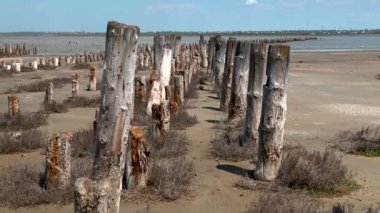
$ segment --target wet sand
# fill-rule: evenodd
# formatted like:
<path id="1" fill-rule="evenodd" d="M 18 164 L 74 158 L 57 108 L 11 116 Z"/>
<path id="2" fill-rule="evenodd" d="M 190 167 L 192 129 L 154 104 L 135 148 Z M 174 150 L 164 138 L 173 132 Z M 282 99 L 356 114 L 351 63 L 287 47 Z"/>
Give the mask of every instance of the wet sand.
<path id="1" fill-rule="evenodd" d="M 380 73 L 380 52 L 373 51 L 369 52 L 309 53 L 292 53 L 291 58 L 288 89 L 288 108 L 285 138 L 288 144 L 300 144 L 311 150 L 325 150 L 329 143 L 339 131 L 349 129 L 357 129 L 363 126 L 380 123 L 380 81 L 374 77 Z M 194 108 L 189 109 L 190 113 L 197 115 L 199 124 L 187 129 L 186 134 L 190 141 L 188 157 L 193 160 L 196 175 L 191 184 L 191 193 L 187 196 L 173 202 L 156 202 L 137 204 L 122 202 L 121 212 L 131 212 L 144 209 L 149 205 L 152 212 L 241 212 L 247 209 L 251 201 L 257 196 L 259 192 L 241 190 L 233 187 L 234 183 L 240 179 L 239 170 L 244 169 L 253 169 L 254 165 L 246 161 L 236 163 L 232 162 L 219 161 L 219 163 L 210 156 L 210 142 L 215 136 L 214 122 L 221 121 L 226 118 L 226 114 L 212 108 L 219 108 L 219 102 L 213 98 L 211 93 L 204 91 L 199 91 L 199 98 L 191 101 Z M 380 158 L 371 158 L 359 156 L 348 155 L 338 152 L 347 166 L 353 171 L 355 180 L 363 187 L 350 194 L 337 198 L 322 199 L 327 203 L 348 202 L 355 204 L 356 210 L 380 203 Z M 86 128 L 92 123 L 95 108 L 90 109 L 71 109 L 68 113 L 60 114 L 53 114 L 49 116 L 49 126 L 45 127 L 50 134 L 62 131 L 74 131 L 80 128 Z M 70 76 L 74 71 L 62 69 L 57 71 L 40 71 L 18 75 L 11 78 L 0 78 L 0 92 L 18 83 L 26 83 L 34 80 L 28 79 L 36 75 L 46 78 L 54 76 Z M 0 155 L 0 170 L 10 165 L 30 163 L 42 164 L 45 156 L 41 155 L 42 150 L 37 150 L 23 155 L 19 154 Z M 43 98 L 43 93 L 20 93 L 21 108 L 28 111 L 36 111 Z M 73 206 L 43 205 L 31 208 L 19 208 L 16 212 L 73 212 Z M 56 96 L 59 101 L 71 95 L 70 85 L 60 89 L 56 89 Z M 0 112 L 7 112 L 7 100 L 6 95 L 0 95 Z M 83 89 L 87 81 L 87 70 L 83 70 Z M 3 207 L 0 212 L 15 212 L 16 210 Z M 89 92 L 83 91 L 87 95 L 94 95 Z"/>

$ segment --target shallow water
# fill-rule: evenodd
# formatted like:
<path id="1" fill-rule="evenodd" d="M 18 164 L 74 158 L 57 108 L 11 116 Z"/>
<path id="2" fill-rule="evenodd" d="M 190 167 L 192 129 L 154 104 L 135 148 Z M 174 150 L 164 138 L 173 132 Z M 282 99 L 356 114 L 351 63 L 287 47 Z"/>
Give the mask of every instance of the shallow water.
<path id="1" fill-rule="evenodd" d="M 0 44 L 17 43 L 25 43 L 29 46 L 33 45 L 37 46 L 39 55 L 63 55 L 81 53 L 84 51 L 91 52 L 97 52 L 104 51 L 105 45 L 105 36 L 54 36 L 50 35 L 36 36 L 8 36 L 0 35 Z M 319 36 L 318 40 L 314 40 L 298 42 L 291 42 L 290 44 L 293 52 L 300 52 L 343 51 L 376 50 L 380 50 L 380 35 L 354 35 L 347 36 Z M 240 40 L 271 39 L 282 38 L 286 38 L 291 36 L 235 36 Z M 183 36 L 183 43 L 191 43 L 198 42 L 199 38 L 198 36 Z M 140 43 L 144 43 L 153 44 L 153 36 L 140 36 Z M 225 36 L 226 40 L 229 36 Z"/>

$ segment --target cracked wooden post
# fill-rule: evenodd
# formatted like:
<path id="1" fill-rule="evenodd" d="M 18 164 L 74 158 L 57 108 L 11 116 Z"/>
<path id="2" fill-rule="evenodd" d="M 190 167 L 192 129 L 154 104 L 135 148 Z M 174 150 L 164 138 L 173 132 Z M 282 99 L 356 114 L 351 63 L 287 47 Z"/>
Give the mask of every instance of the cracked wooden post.
<path id="1" fill-rule="evenodd" d="M 54 86 L 53 82 L 49 82 L 45 91 L 45 95 L 44 102 L 47 103 L 52 103 L 54 100 Z"/>
<path id="2" fill-rule="evenodd" d="M 231 123 L 236 124 L 241 121 L 245 114 L 246 110 L 246 100 L 248 84 L 248 80 L 250 61 L 250 54 L 251 42 L 239 42 L 237 49 L 237 55 L 234 61 L 234 70 L 233 74 L 231 92 L 231 96 L 230 100 L 229 107 L 228 119 Z"/>
<path id="3" fill-rule="evenodd" d="M 248 81 L 247 100 L 247 104 L 245 120 L 244 128 L 240 142 L 240 146 L 249 140 L 258 141 L 259 131 L 258 133 L 259 127 L 262 107 L 263 85 L 264 78 L 266 65 L 266 44 L 262 42 L 258 43 L 251 44 L 251 57 L 249 75 Z"/>
<path id="4" fill-rule="evenodd" d="M 217 92 L 220 93 L 221 86 L 224 69 L 225 65 L 226 53 L 227 44 L 225 40 L 220 37 L 219 36 L 216 40 L 215 47 L 215 55 L 214 68 L 213 68 L 215 87 Z"/>
<path id="5" fill-rule="evenodd" d="M 164 50 L 164 37 L 159 35 L 160 34 L 155 34 L 154 37 L 154 49 L 153 47 L 154 55 L 154 62 L 153 69 L 155 70 L 159 70 L 161 66 Z"/>
<path id="6" fill-rule="evenodd" d="M 183 106 L 184 102 L 184 83 L 183 76 L 179 75 L 175 75 L 174 78 L 174 100 L 178 105 L 179 106 Z"/>
<path id="7" fill-rule="evenodd" d="M 70 183 L 71 167 L 70 160 L 71 162 L 71 142 L 73 135 L 69 132 L 67 133 L 55 134 L 50 138 L 48 146 L 47 145 L 46 156 L 45 181 L 44 186 L 46 189 L 59 188 L 64 188 Z"/>
<path id="8" fill-rule="evenodd" d="M 231 90 L 232 78 L 234 66 L 234 61 L 236 53 L 236 49 L 238 44 L 238 41 L 234 38 L 229 38 L 228 43 L 227 41 L 226 61 L 223 75 L 221 92 L 220 103 L 220 107 L 221 111 L 228 111 L 228 105 L 230 100 L 231 94 Z"/>
<path id="9" fill-rule="evenodd" d="M 8 114 L 11 116 L 15 116 L 20 113 L 20 109 L 19 98 L 15 95 L 11 95 L 9 96 L 8 97 Z"/>
<path id="10" fill-rule="evenodd" d="M 145 102 L 147 94 L 146 81 L 146 80 L 145 76 L 136 76 L 135 79 L 135 97 L 136 101 L 141 102 Z"/>
<path id="11" fill-rule="evenodd" d="M 204 38 L 204 35 L 200 35 L 199 46 L 200 50 L 201 66 L 203 68 L 207 68 L 208 64 L 207 53 L 207 46 L 206 46 L 207 44 Z"/>
<path id="12" fill-rule="evenodd" d="M 148 145 L 146 141 L 140 128 L 133 126 L 130 129 L 130 139 L 127 147 L 126 160 L 126 167 L 124 177 L 124 186 L 129 189 L 140 187 L 145 187 L 148 181 L 147 176 L 148 172 L 149 156 L 150 153 Z"/>
<path id="13" fill-rule="evenodd" d="M 267 72 L 267 83 L 264 85 L 263 90 L 262 112 L 259 130 L 259 154 L 256 169 L 254 175 L 256 179 L 264 181 L 273 181 L 277 176 L 281 163 L 283 151 L 283 146 L 284 128 L 286 120 L 287 102 L 287 91 L 286 93 L 289 59 L 290 47 L 285 45 L 270 45 L 268 50 L 267 67 L 266 74 Z"/>
<path id="14" fill-rule="evenodd" d="M 134 78 L 136 62 L 136 52 L 139 33 L 139 28 L 135 26 L 126 25 L 112 21 L 108 23 L 106 36 L 105 61 L 105 68 L 103 74 L 101 90 L 101 97 L 102 101 L 99 110 L 99 115 L 96 126 L 96 132 L 95 136 L 96 148 L 93 169 L 91 179 L 94 181 L 89 183 L 89 190 L 101 186 L 104 180 L 102 190 L 98 190 L 94 193 L 106 192 L 107 201 L 103 200 L 102 204 L 107 203 L 107 209 L 102 209 L 97 200 L 93 206 L 89 202 L 94 201 L 94 196 L 92 192 L 82 194 L 76 193 L 78 200 L 74 203 L 89 207 L 88 209 L 82 209 L 81 205 L 76 205 L 75 210 L 77 213 L 82 212 L 97 212 L 99 208 L 103 212 L 119 213 L 120 198 L 122 187 L 122 180 L 126 163 L 126 146 L 128 142 L 130 125 L 130 120 L 133 113 L 134 95 Z M 78 180 L 76 183 L 76 188 L 81 188 L 81 184 L 85 180 Z M 109 190 L 106 190 L 108 184 L 109 182 Z M 102 196 L 98 194 L 95 199 Z"/>
<path id="15" fill-rule="evenodd" d="M 94 67 L 92 67 L 90 68 L 89 81 L 88 90 L 91 91 L 96 91 L 97 88 L 96 87 L 97 82 L 96 79 L 96 71 Z"/>
<path id="16" fill-rule="evenodd" d="M 170 110 L 169 101 L 167 100 L 162 100 L 160 104 L 158 105 L 154 104 L 152 107 L 152 126 L 151 124 L 153 138 L 156 139 L 164 135 L 169 132 L 170 128 Z"/>
<path id="17" fill-rule="evenodd" d="M 73 98 L 79 95 L 79 81 L 80 83 L 79 78 L 80 78 L 79 74 L 73 74 L 72 77 L 73 78 L 72 83 L 72 96 Z"/>

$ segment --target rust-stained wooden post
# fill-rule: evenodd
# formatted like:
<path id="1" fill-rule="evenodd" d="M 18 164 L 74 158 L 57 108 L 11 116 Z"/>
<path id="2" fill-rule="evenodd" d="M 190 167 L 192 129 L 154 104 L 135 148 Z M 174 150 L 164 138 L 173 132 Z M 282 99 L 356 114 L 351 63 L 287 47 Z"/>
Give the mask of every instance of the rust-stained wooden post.
<path id="1" fill-rule="evenodd" d="M 70 162 L 71 158 L 71 145 L 72 135 L 69 131 L 68 133 L 54 134 L 50 139 L 46 152 L 46 162 L 45 177 L 45 181 L 44 185 L 46 189 L 57 188 L 64 188 L 70 183 L 71 166 Z"/>
<path id="2" fill-rule="evenodd" d="M 96 91 L 97 88 L 96 87 L 97 82 L 96 79 L 96 71 L 94 67 L 92 67 L 90 68 L 89 81 L 88 90 L 91 91 Z"/>
<path id="3" fill-rule="evenodd" d="M 283 146 L 284 128 L 286 120 L 287 102 L 287 90 L 286 92 L 289 61 L 289 57 L 290 47 L 283 45 L 270 45 L 268 50 L 267 69 L 267 82 L 263 89 L 262 115 L 259 130 L 259 152 L 257 164 L 254 176 L 257 180 L 270 181 L 274 180 L 277 176 L 281 163 L 283 151 Z"/>
<path id="4" fill-rule="evenodd" d="M 47 103 L 52 103 L 54 100 L 54 86 L 53 82 L 49 82 L 45 91 L 45 95 L 44 102 Z"/>
<path id="5" fill-rule="evenodd" d="M 20 110 L 19 98 L 15 95 L 10 95 L 12 96 L 8 96 L 8 113 L 10 116 L 14 116 L 18 114 L 19 114 Z"/>
<path id="6" fill-rule="evenodd" d="M 143 102 L 145 102 L 147 94 L 146 81 L 146 80 L 145 76 L 136 76 L 135 79 L 135 93 L 136 101 Z"/>
<path id="7" fill-rule="evenodd" d="M 79 82 L 80 84 L 79 78 L 80 78 L 79 74 L 73 74 L 72 77 L 73 78 L 72 81 L 72 97 L 75 97 L 79 95 Z"/>
<path id="8" fill-rule="evenodd" d="M 154 139 L 158 138 L 165 134 L 169 132 L 170 128 L 170 111 L 169 102 L 168 100 L 164 100 L 158 105 L 154 104 L 152 107 L 152 135 Z"/>
<path id="9" fill-rule="evenodd" d="M 221 92 L 220 101 L 220 107 L 221 111 L 228 111 L 228 105 L 230 100 L 231 94 L 231 90 L 232 78 L 234 66 L 234 62 L 238 41 L 234 38 L 229 38 L 228 43 L 227 41 L 226 61 L 223 75 Z"/>
<path id="10" fill-rule="evenodd" d="M 153 69 L 158 71 L 160 69 L 162 61 L 164 50 L 164 37 L 159 35 L 160 34 L 155 34 L 154 37 L 154 49 L 153 47 L 154 55 L 154 62 Z"/>
<path id="11" fill-rule="evenodd" d="M 139 33 L 139 28 L 135 26 L 126 25 L 112 21 L 108 23 L 106 36 L 105 61 L 105 68 L 103 74 L 101 89 L 101 102 L 95 137 L 96 143 L 96 147 L 93 170 L 91 178 L 96 183 L 90 184 L 94 187 L 98 186 L 103 181 L 110 184 L 110 189 L 107 193 L 107 202 L 108 208 L 106 212 L 116 213 L 119 212 L 120 202 L 120 198 L 122 187 L 122 180 L 126 163 L 126 146 L 128 142 L 130 125 L 130 120 L 133 113 L 134 95 L 134 78 L 136 62 L 137 45 Z M 94 205 L 91 209 L 82 210 L 79 206 L 75 206 L 75 212 L 96 212 L 99 206 Z M 91 200 L 92 195 L 88 193 L 82 196 L 82 200 L 86 199 Z M 84 181 L 76 183 L 79 184 Z"/>
<path id="12" fill-rule="evenodd" d="M 237 49 L 237 55 L 234 61 L 234 70 L 233 74 L 231 92 L 231 96 L 229 105 L 229 109 L 228 120 L 233 123 L 237 123 L 244 117 L 246 110 L 246 100 L 248 84 L 249 67 L 250 59 L 250 49 L 251 45 L 250 42 L 243 41 L 245 42 L 239 42 Z"/>
<path id="13" fill-rule="evenodd" d="M 183 76 L 179 75 L 175 75 L 174 78 L 174 100 L 178 105 L 179 106 L 183 106 L 184 102 L 184 83 Z"/>
<path id="14" fill-rule="evenodd" d="M 208 64 L 207 53 L 207 46 L 206 46 L 207 44 L 204 38 L 204 35 L 200 35 L 199 46 L 200 50 L 201 66 L 203 68 L 207 68 Z"/>
<path id="15" fill-rule="evenodd" d="M 258 141 L 259 132 L 258 134 L 261 115 L 262 106 L 263 86 L 266 64 L 266 52 L 267 48 L 265 43 L 261 42 L 262 43 L 255 43 L 251 45 L 250 67 L 249 74 L 248 82 L 247 99 L 247 104 L 244 127 L 242 135 L 240 142 L 241 145 L 245 143 L 249 140 Z"/>
<path id="16" fill-rule="evenodd" d="M 148 145 L 146 141 L 140 128 L 133 126 L 130 129 L 130 139 L 127 147 L 125 176 L 124 179 L 124 185 L 128 188 L 145 187 L 147 183 L 147 179 L 149 159 L 149 153 L 150 153 Z"/>

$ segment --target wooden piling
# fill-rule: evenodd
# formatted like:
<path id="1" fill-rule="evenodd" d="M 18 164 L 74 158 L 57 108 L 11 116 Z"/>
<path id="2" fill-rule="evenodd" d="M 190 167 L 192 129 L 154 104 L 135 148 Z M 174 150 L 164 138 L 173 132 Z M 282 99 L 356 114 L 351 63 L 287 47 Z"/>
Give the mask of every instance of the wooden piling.
<path id="1" fill-rule="evenodd" d="M 50 138 L 49 143 L 47 147 L 46 154 L 45 182 L 43 186 L 47 189 L 58 188 L 64 188 L 70 183 L 71 167 L 71 145 L 72 135 L 69 131 L 68 133 L 55 134 Z"/>
<path id="2" fill-rule="evenodd" d="M 90 68 L 89 81 L 88 90 L 91 91 L 96 91 L 97 88 L 96 87 L 97 82 L 96 79 L 96 71 L 94 67 L 92 67 Z"/>
<path id="3" fill-rule="evenodd" d="M 80 78 L 79 74 L 76 73 L 72 75 L 72 97 L 75 97 L 79 95 L 79 82 L 80 84 L 79 78 Z"/>
<path id="4" fill-rule="evenodd" d="M 15 115 L 19 114 L 20 110 L 19 98 L 15 95 L 10 95 L 12 96 L 8 96 L 8 114 L 11 116 L 17 116 Z"/>
<path id="5" fill-rule="evenodd" d="M 283 45 L 270 45 L 268 51 L 267 68 L 266 72 L 267 74 L 267 82 L 263 89 L 263 97 L 261 121 L 259 129 L 259 152 L 256 170 L 254 175 L 256 179 L 266 181 L 273 181 L 277 176 L 281 163 L 283 151 L 284 135 L 284 128 L 286 120 L 287 102 L 287 91 L 286 93 L 289 59 L 290 47 Z"/>
<path id="6" fill-rule="evenodd" d="M 169 100 L 164 100 L 158 105 L 154 104 L 152 107 L 152 126 L 151 124 L 153 138 L 156 139 L 168 133 L 170 129 L 170 111 Z"/>
<path id="7" fill-rule="evenodd" d="M 234 60 L 234 70 L 233 74 L 231 92 L 231 96 L 229 105 L 229 109 L 228 120 L 234 124 L 239 122 L 244 117 L 246 110 L 246 100 L 248 84 L 249 67 L 250 59 L 250 50 L 251 46 L 250 42 L 246 42 L 242 41 L 244 42 L 239 42 L 237 49 L 237 55 Z"/>
<path id="8" fill-rule="evenodd" d="M 231 95 L 232 78 L 234 66 L 234 61 L 236 53 L 236 49 L 238 44 L 238 41 L 234 38 L 229 38 L 227 44 L 226 57 L 226 61 L 223 75 L 221 91 L 220 100 L 220 107 L 221 111 L 228 111 L 228 107 Z"/>
<path id="9" fill-rule="evenodd" d="M 267 47 L 265 43 L 261 42 L 262 43 L 253 43 L 251 46 L 250 66 L 248 82 L 247 97 L 247 106 L 246 111 L 244 128 L 242 134 L 240 142 L 241 145 L 245 143 L 249 140 L 258 141 L 259 131 L 258 133 L 259 127 L 262 107 L 263 85 L 264 78 L 265 74 L 266 64 L 266 55 Z"/>
<path id="10" fill-rule="evenodd" d="M 154 37 L 154 64 L 153 69 L 158 71 L 160 69 L 164 52 L 164 37 L 159 35 L 160 34 L 155 34 Z"/>
<path id="11" fill-rule="evenodd" d="M 47 86 L 45 91 L 45 95 L 44 102 L 47 103 L 52 103 L 54 100 L 54 86 L 53 82 L 49 82 Z"/>
<path id="12" fill-rule="evenodd" d="M 136 52 L 139 33 L 139 28 L 135 26 L 126 25 L 112 21 L 108 23 L 106 37 L 106 52 L 105 68 L 103 73 L 101 97 L 102 100 L 96 130 L 96 147 L 92 178 L 96 182 L 90 185 L 99 184 L 102 180 L 110 183 L 110 189 L 107 193 L 107 202 L 108 208 L 107 212 L 115 213 L 119 212 L 121 191 L 122 187 L 122 180 L 126 163 L 126 144 L 128 143 L 130 124 L 130 120 L 133 113 L 134 95 L 133 87 L 136 62 Z M 84 212 L 91 212 L 99 208 L 98 203 Z M 80 208 L 75 208 L 75 212 L 82 212 Z"/>
<path id="13" fill-rule="evenodd" d="M 174 100 L 178 105 L 179 106 L 183 106 L 184 102 L 184 83 L 183 76 L 179 75 L 175 75 L 174 78 Z"/>

